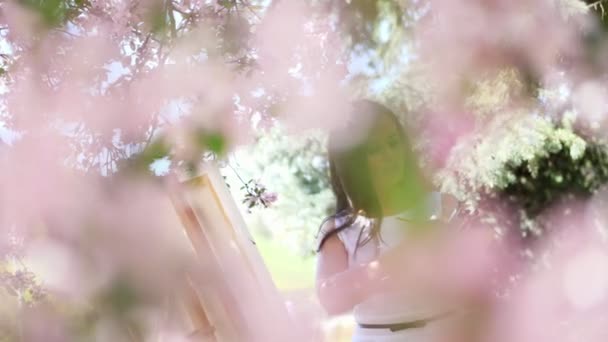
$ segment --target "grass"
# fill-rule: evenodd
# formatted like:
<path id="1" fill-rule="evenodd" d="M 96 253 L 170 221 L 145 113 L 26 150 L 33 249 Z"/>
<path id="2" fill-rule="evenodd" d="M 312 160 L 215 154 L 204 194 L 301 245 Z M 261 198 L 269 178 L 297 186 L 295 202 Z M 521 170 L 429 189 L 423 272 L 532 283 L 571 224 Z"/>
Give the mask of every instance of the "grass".
<path id="1" fill-rule="evenodd" d="M 255 239 L 258 249 L 278 289 L 282 291 L 287 291 L 301 289 L 308 289 L 314 287 L 314 278 L 315 260 L 314 256 L 304 257 L 295 254 L 287 247 L 278 242 L 265 237 L 256 236 Z"/>
<path id="2" fill-rule="evenodd" d="M 309 295 L 313 294 L 315 265 L 315 256 L 304 257 L 297 255 L 286 246 L 277 241 L 261 236 L 255 236 L 256 245 L 278 289 L 285 295 L 289 297 L 289 293 L 299 293 L 304 295 L 304 297 L 293 297 L 296 301 L 297 305 L 303 305 L 303 310 L 310 309 Z M 353 324 L 353 318 L 349 315 L 344 315 L 331 318 L 326 317 L 322 319 L 320 328 L 322 332 L 323 341 L 329 341 L 344 342 L 352 340 Z M 304 319 L 311 319 L 311 317 L 304 315 Z M 312 316 L 319 319 L 320 315 Z"/>

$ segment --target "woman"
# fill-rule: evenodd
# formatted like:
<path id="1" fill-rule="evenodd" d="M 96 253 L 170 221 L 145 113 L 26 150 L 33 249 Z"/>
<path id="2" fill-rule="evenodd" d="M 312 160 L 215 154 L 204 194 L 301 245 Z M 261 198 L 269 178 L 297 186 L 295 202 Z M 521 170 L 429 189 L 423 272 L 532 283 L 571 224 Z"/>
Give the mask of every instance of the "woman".
<path id="1" fill-rule="evenodd" d="M 316 283 L 319 300 L 329 314 L 337 314 L 349 311 L 354 308 L 354 314 L 357 324 L 353 341 L 402 341 L 406 338 L 419 335 L 422 327 L 438 317 L 442 312 L 433 312 L 426 308 L 414 305 L 411 295 L 407 303 L 402 302 L 405 297 L 399 293 L 399 253 L 397 248 L 413 228 L 425 226 L 426 221 L 441 217 L 442 200 L 438 193 L 432 193 L 419 168 L 412 147 L 396 117 L 389 109 L 377 103 L 369 101 L 359 101 L 354 104 L 352 119 L 342 128 L 331 132 L 328 143 L 331 181 L 336 198 L 336 213 L 325 220 L 321 226 L 317 239 L 318 258 Z"/>

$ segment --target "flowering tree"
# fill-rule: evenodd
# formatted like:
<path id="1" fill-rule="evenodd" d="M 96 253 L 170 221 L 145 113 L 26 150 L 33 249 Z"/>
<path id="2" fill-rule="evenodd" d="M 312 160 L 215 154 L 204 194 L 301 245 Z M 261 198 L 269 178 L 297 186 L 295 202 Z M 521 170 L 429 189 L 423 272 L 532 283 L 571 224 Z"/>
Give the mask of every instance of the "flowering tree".
<path id="1" fill-rule="evenodd" d="M 2 149 L 2 286 L 7 296 L 3 296 L 2 339 L 125 339 L 150 339 L 164 331 L 164 336 L 172 336 L 173 329 L 158 323 L 166 312 L 165 299 L 182 286 L 184 270 L 200 270 L 187 255 L 188 247 L 180 243 L 181 233 L 169 229 L 178 225 L 167 211 L 168 203 L 162 180 L 151 176 L 149 166 L 161 174 L 172 168 L 188 169 L 210 154 L 220 156 L 234 146 L 249 141 L 251 127 L 268 124 L 277 106 L 289 96 L 302 108 L 316 102 L 297 98 L 294 92 L 306 82 L 312 86 L 320 78 L 338 79 L 331 72 L 297 77 L 304 69 L 327 70 L 327 59 L 332 59 L 322 21 L 297 11 L 310 7 L 239 1 L 196 2 L 156 1 L 135 2 L 33 1 L 2 3 L 3 94 L 2 99 L 3 144 Z M 252 202 L 265 194 L 255 185 L 250 192 Z"/>
<path id="2" fill-rule="evenodd" d="M 477 237 L 444 245 L 438 260 L 451 261 L 455 255 L 466 255 L 467 275 L 455 271 L 462 265 L 446 262 L 445 279 L 417 273 L 423 279 L 453 285 L 455 293 L 470 300 L 483 298 L 490 315 L 486 339 L 548 339 L 547 332 L 538 330 L 559 321 L 589 334 L 587 340 L 599 340 L 604 332 L 580 322 L 591 311 L 605 306 L 606 256 L 599 241 L 606 235 L 601 186 L 607 178 L 604 143 L 605 101 L 606 2 L 577 0 L 505 1 L 301 1 L 189 0 L 100 1 L 28 0 L 0 3 L 0 120 L 1 254 L 0 280 L 3 288 L 0 339 L 150 339 L 163 329 L 166 334 L 178 333 L 157 323 L 165 311 L 162 301 L 179 287 L 182 271 L 196 268 L 170 226 L 175 225 L 166 209 L 165 179 L 151 174 L 191 168 L 205 158 L 224 158 L 239 145 L 253 142 L 280 121 L 290 134 L 316 128 L 330 129 L 342 123 L 354 95 L 377 98 L 404 116 L 439 187 L 461 199 L 469 213 L 478 214 L 477 227 L 492 226 L 501 237 L 516 214 L 516 227 L 529 235 L 549 226 L 558 232 L 534 249 L 504 242 L 503 248 L 534 259 L 534 265 L 553 264 L 534 273 L 518 263 L 491 252 L 493 259 L 512 266 L 503 278 L 521 280 L 506 305 L 494 305 L 494 290 L 481 286 L 495 265 L 479 262 L 487 240 Z M 312 167 L 306 161 L 323 158 L 321 135 L 302 143 L 303 159 L 287 147 L 270 152 L 288 159 L 300 187 L 330 203 L 324 162 Z M 248 205 L 266 205 L 275 199 L 259 184 L 242 179 Z M 520 313 L 531 303 L 540 308 L 532 321 Z M 557 199 L 582 193 L 585 200 L 560 205 Z M 486 209 L 487 203 L 507 205 L 510 210 Z M 328 209 L 316 206 L 309 213 L 320 216 Z M 592 288 L 583 280 L 599 276 Z M 562 333 L 551 340 L 570 338 Z"/>

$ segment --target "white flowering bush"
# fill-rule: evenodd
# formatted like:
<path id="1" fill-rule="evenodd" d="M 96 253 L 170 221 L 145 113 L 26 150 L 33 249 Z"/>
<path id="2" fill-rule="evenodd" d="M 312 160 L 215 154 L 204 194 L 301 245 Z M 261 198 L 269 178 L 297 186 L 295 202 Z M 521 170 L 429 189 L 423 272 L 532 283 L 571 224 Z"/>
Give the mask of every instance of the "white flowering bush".
<path id="1" fill-rule="evenodd" d="M 476 126 L 453 147 L 443 169 L 437 173 L 436 180 L 441 190 L 460 199 L 464 208 L 470 213 L 477 212 L 480 203 L 491 197 L 498 197 L 510 204 L 519 217 L 515 225 L 511 225 L 511 229 L 520 229 L 522 235 L 527 236 L 531 231 L 538 236 L 541 231 L 540 224 L 534 220 L 536 216 L 564 198 L 572 196 L 587 198 L 595 193 L 608 179 L 607 146 L 597 131 L 587 127 L 596 127 L 597 123 L 589 123 L 577 116 L 577 105 L 564 82 L 554 89 L 539 88 L 537 84 L 527 84 L 516 70 L 506 69 L 498 72 L 492 77 L 483 77 L 475 83 L 466 99 L 466 105 Z M 495 226 L 502 223 L 494 222 Z"/>
<path id="2" fill-rule="evenodd" d="M 297 135 L 287 135 L 284 128 L 277 126 L 260 135 L 255 144 L 240 149 L 232 155 L 223 171 L 236 199 L 244 197 L 243 189 L 239 189 L 240 179 L 255 179 L 265 186 L 268 192 L 276 194 L 276 200 L 266 208 L 261 205 L 243 211 L 252 231 L 285 246 L 299 256 L 310 256 L 314 251 L 314 237 L 323 219 L 329 215 L 335 204 L 330 187 L 325 135 L 318 131 L 304 132 Z"/>
<path id="3" fill-rule="evenodd" d="M 525 115 L 521 113 L 516 113 L 509 115 L 502 115 L 496 118 L 489 124 L 455 148 L 449 160 L 446 169 L 441 171 L 438 176 L 443 190 L 463 200 L 467 201 L 467 205 L 474 206 L 475 202 L 479 199 L 478 194 L 485 191 L 494 191 L 505 188 L 510 184 L 520 181 L 510 169 L 525 164 L 533 177 L 537 177 L 539 170 L 539 161 L 553 153 L 563 150 L 575 161 L 583 156 L 587 145 L 584 139 L 577 135 L 569 129 L 557 127 L 550 119 L 535 115 Z"/>

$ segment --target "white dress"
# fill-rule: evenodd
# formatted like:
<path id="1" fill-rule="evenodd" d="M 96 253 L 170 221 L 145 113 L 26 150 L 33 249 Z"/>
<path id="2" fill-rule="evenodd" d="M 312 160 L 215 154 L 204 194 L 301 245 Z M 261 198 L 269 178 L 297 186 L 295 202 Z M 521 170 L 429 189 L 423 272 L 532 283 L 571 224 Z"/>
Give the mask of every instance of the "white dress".
<path id="1" fill-rule="evenodd" d="M 363 302 L 355 306 L 353 314 L 357 324 L 353 337 L 353 341 L 360 342 L 382 341 L 386 342 L 393 341 L 406 341 L 422 342 L 428 340 L 430 324 L 420 328 L 411 328 L 393 331 L 388 328 L 364 328 L 359 325 L 381 325 L 405 323 L 423 319 L 427 319 L 439 313 L 436 308 L 424 307 L 418 307 L 404 296 L 398 293 L 375 294 Z M 368 237 L 369 231 L 364 218 L 358 218 L 352 226 L 337 233 L 347 252 L 349 259 L 349 267 L 369 263 L 385 252 L 401 242 L 407 235 L 407 223 L 408 211 L 383 218 L 380 233 L 380 239 L 373 239 L 364 244 L 357 246 L 358 241 L 363 241 Z M 433 215 L 438 218 L 441 214 L 441 199 L 440 194 L 434 192 L 429 195 L 427 201 L 428 215 L 431 220 Z"/>

